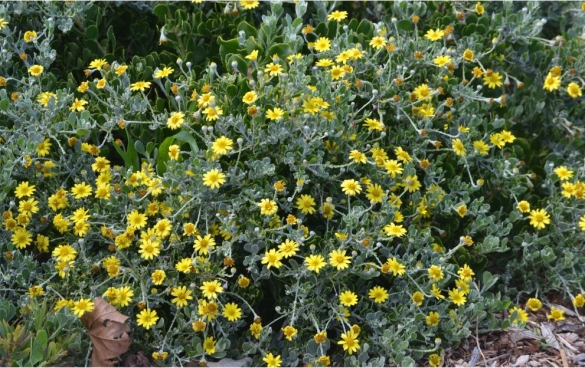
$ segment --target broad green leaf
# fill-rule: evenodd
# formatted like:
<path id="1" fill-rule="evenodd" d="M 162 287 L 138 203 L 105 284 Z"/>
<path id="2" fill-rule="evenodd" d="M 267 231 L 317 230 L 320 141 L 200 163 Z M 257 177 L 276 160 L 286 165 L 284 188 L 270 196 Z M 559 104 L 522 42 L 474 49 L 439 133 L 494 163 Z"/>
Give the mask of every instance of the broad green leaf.
<path id="1" fill-rule="evenodd" d="M 32 346 L 30 359 L 30 363 L 33 367 L 44 359 L 44 353 L 48 343 L 48 336 L 46 330 L 40 330 L 36 335 Z"/>
<path id="2" fill-rule="evenodd" d="M 184 142 L 189 144 L 193 153 L 195 153 L 199 151 L 196 140 L 195 139 L 189 132 L 185 131 L 181 131 L 176 134 L 173 137 Z"/>
<path id="3" fill-rule="evenodd" d="M 175 139 L 174 137 L 167 137 L 161 144 L 158 149 L 157 160 L 157 173 L 162 176 L 167 170 L 166 163 L 169 159 L 168 153 L 169 151 L 169 147 L 174 143 Z"/>

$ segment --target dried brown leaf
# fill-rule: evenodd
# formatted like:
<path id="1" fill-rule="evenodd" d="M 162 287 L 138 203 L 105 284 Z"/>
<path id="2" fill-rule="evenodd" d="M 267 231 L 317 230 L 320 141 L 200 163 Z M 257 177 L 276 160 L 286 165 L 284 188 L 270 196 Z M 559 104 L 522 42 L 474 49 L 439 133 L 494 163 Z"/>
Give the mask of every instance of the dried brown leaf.
<path id="1" fill-rule="evenodd" d="M 101 297 L 97 297 L 94 301 L 94 310 L 90 313 L 84 314 L 81 319 L 87 329 L 93 344 L 93 349 L 91 366 L 112 366 L 116 363 L 115 359 L 128 350 L 131 344 L 131 340 L 127 332 L 131 329 L 125 322 L 129 317 L 120 313 L 111 305 Z"/>

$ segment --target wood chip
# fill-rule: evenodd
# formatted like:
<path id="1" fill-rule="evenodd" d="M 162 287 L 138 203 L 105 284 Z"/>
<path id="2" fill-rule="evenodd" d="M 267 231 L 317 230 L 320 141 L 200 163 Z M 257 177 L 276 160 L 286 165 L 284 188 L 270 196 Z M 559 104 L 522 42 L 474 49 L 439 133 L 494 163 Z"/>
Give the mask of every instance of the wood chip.
<path id="1" fill-rule="evenodd" d="M 529 355 L 522 355 L 517 358 L 515 363 L 511 365 L 514 367 L 523 366 L 529 361 L 530 357 Z"/>
<path id="2" fill-rule="evenodd" d="M 569 366 L 566 355 L 564 349 L 561 349 L 560 352 L 561 360 L 562 358 L 563 367 L 569 367 Z"/>
<path id="3" fill-rule="evenodd" d="M 510 332 L 509 337 L 512 342 L 516 344 L 518 341 L 526 339 L 537 340 L 541 339 L 539 338 L 541 337 L 535 334 L 530 330 L 515 330 L 515 331 Z"/>
<path id="4" fill-rule="evenodd" d="M 541 331 L 544 338 L 547 344 L 551 347 L 557 350 L 561 349 L 560 345 L 552 331 L 554 327 L 552 324 L 548 323 L 541 323 L 540 326 Z"/>

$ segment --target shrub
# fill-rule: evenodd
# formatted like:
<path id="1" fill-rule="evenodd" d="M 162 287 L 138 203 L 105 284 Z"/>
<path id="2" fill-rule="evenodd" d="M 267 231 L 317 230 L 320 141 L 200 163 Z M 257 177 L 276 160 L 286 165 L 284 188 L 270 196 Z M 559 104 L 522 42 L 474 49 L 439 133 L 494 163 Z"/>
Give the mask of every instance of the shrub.
<path id="1" fill-rule="evenodd" d="M 160 365 L 178 365 L 194 360 L 254 357 L 254 364 L 385 365 L 440 364 L 443 352 L 476 330 L 484 332 L 524 324 L 528 315 L 521 305 L 530 296 L 529 310 L 553 291 L 573 300 L 575 308 L 583 307 L 583 233 L 585 227 L 581 89 L 583 85 L 578 28 L 585 24 L 584 10 L 571 3 L 553 5 L 533 3 L 391 3 L 343 4 L 338 10 L 326 2 L 300 2 L 292 4 L 254 2 L 220 3 L 40 3 L 29 9 L 17 3 L 1 4 L 3 56 L 0 101 L 3 229 L 0 233 L 2 298 L 16 301 L 22 320 L 32 321 L 24 311 L 40 299 L 62 318 L 92 312 L 92 300 L 101 295 L 130 319 L 134 351 L 147 351 Z M 69 317 L 62 331 L 81 331 L 81 322 Z M 128 20 L 140 30 L 118 39 Z M 90 355 L 76 354 L 75 364 L 86 364 Z M 89 345 L 89 338 L 76 338 L 81 351 Z M 547 40 L 542 34 L 550 31 L 563 34 Z"/>

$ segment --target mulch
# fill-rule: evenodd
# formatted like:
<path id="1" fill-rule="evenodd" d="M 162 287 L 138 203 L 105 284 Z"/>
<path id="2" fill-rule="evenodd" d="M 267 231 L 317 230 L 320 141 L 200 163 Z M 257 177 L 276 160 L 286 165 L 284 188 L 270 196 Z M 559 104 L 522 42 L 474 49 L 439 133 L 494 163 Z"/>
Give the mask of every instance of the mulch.
<path id="1" fill-rule="evenodd" d="M 443 366 L 458 367 L 468 367 L 472 366 L 487 367 L 585 367 L 585 317 L 577 315 L 574 310 L 560 305 L 552 304 L 534 313 L 529 313 L 529 320 L 524 328 L 510 328 L 504 331 L 496 331 L 484 335 L 474 336 L 464 340 L 458 348 L 445 351 Z M 552 322 L 546 317 L 551 306 L 564 310 L 566 319 L 558 322 Z"/>

